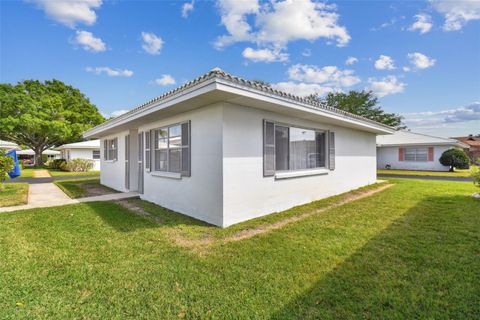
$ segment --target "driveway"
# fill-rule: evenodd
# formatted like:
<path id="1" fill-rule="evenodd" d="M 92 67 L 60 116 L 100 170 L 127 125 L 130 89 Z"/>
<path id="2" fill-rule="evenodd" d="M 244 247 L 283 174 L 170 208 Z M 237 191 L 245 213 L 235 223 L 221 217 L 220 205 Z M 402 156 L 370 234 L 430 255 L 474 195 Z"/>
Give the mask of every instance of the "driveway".
<path id="1" fill-rule="evenodd" d="M 55 176 L 39 178 L 25 178 L 19 177 L 12 179 L 7 180 L 4 182 L 9 183 L 17 183 L 22 182 L 31 184 L 50 183 L 56 180 L 68 180 L 75 179 L 96 178 L 100 178 L 100 176 L 98 175 L 85 175 L 81 176 Z"/>
<path id="2" fill-rule="evenodd" d="M 471 182 L 474 180 L 470 177 L 455 177 L 435 176 L 431 176 L 413 175 L 409 175 L 387 174 L 377 174 L 378 179 L 379 178 L 392 178 L 413 179 L 429 180 L 450 181 Z"/>

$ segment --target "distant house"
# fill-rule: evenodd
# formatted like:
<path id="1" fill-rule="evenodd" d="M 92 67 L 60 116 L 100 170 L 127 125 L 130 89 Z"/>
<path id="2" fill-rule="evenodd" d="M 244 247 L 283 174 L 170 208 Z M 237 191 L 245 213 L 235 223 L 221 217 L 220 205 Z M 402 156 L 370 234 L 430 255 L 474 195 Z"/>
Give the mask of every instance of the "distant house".
<path id="1" fill-rule="evenodd" d="M 476 160 L 480 158 L 480 134 L 475 136 L 471 134 L 469 136 L 461 137 L 452 137 L 452 139 L 454 139 L 469 146 L 469 148 L 464 148 L 465 152 L 469 155 L 470 160 L 473 162 L 478 161 Z"/>
<path id="2" fill-rule="evenodd" d="M 383 135 L 377 136 L 377 168 L 382 169 L 389 168 L 393 169 L 412 170 L 445 171 L 449 170 L 449 166 L 444 166 L 438 161 L 444 151 L 454 147 L 463 148 L 468 148 L 468 145 L 453 139 L 442 138 L 408 131 L 400 130 L 391 135 Z"/>
<path id="3" fill-rule="evenodd" d="M 35 153 L 32 149 L 25 149 L 23 150 L 17 151 L 17 155 L 20 160 L 33 160 Z M 60 158 L 60 152 L 55 150 L 48 149 L 44 151 L 43 151 L 42 155 L 47 156 L 48 160 L 56 159 Z"/>
<path id="4" fill-rule="evenodd" d="M 3 140 L 0 140 L 0 149 L 5 150 L 9 150 L 14 149 L 18 151 L 19 150 L 21 150 L 21 147 L 17 144 L 16 143 Z"/>
<path id="5" fill-rule="evenodd" d="M 351 190 L 376 182 L 376 135 L 394 133 L 392 128 L 368 119 L 304 98 L 276 90 L 268 86 L 234 76 L 217 68 L 128 112 L 84 132 L 84 138 L 99 138 L 101 142 L 101 183 L 120 191 L 138 191 L 141 198 L 195 218 L 223 227 Z"/>
<path id="6" fill-rule="evenodd" d="M 94 165 L 93 170 L 100 170 L 100 140 L 90 140 L 88 141 L 79 142 L 75 143 L 65 144 L 57 148 L 61 153 L 61 158 L 66 160 L 77 159 L 86 159 L 94 161 Z"/>

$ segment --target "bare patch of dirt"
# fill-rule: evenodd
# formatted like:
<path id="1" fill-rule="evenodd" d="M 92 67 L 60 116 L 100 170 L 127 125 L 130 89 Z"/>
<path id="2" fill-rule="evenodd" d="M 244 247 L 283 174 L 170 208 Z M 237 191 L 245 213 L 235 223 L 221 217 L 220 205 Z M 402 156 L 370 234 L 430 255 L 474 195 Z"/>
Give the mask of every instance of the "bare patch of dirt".
<path id="1" fill-rule="evenodd" d="M 172 241 L 179 246 L 187 248 L 191 250 L 195 253 L 201 256 L 206 254 L 209 247 L 214 244 L 226 244 L 232 242 L 248 239 L 261 234 L 265 234 L 273 230 L 277 230 L 287 225 L 314 215 L 359 199 L 362 199 L 383 191 L 394 185 L 383 183 L 374 189 L 353 191 L 346 194 L 338 201 L 327 206 L 301 214 L 283 219 L 273 223 L 263 225 L 253 228 L 242 230 L 236 233 L 220 239 L 208 234 L 203 238 L 191 239 L 186 238 L 172 231 L 169 235 Z M 162 219 L 147 212 L 142 208 L 131 202 L 124 200 L 115 202 L 141 216 L 158 223 L 162 225 Z"/>
<path id="2" fill-rule="evenodd" d="M 48 170 L 34 170 L 32 173 L 32 177 L 35 178 L 42 178 L 51 177 L 50 172 L 49 174 Z"/>
<path id="3" fill-rule="evenodd" d="M 85 190 L 86 193 L 84 197 L 100 196 L 101 195 L 116 193 L 117 192 L 109 188 L 103 186 L 97 182 L 93 182 L 87 181 L 89 182 L 84 182 L 79 184 L 79 187 Z"/>
<path id="4" fill-rule="evenodd" d="M 159 224 L 163 224 L 163 221 L 158 217 L 149 213 L 142 208 L 133 203 L 128 201 L 129 200 L 118 200 L 120 201 L 115 201 L 115 203 L 133 212 L 134 213 Z"/>

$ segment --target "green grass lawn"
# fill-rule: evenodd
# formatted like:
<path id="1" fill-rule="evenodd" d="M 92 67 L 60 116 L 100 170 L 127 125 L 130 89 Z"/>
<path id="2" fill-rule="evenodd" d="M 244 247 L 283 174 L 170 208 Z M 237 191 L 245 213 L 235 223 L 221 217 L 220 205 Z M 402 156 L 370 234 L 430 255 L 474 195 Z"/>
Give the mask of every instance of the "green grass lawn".
<path id="1" fill-rule="evenodd" d="M 86 179 L 64 180 L 57 180 L 53 182 L 61 189 L 71 198 L 80 198 L 90 196 L 94 196 L 103 194 L 114 193 L 118 192 L 100 184 L 100 178 L 84 178 Z"/>
<path id="2" fill-rule="evenodd" d="M 33 173 L 34 169 L 28 168 L 23 168 L 21 169 L 21 173 L 20 177 L 25 178 L 31 178 L 33 177 Z"/>
<path id="3" fill-rule="evenodd" d="M 457 169 L 453 172 L 445 171 L 447 172 L 429 171 L 424 171 L 406 170 L 384 169 L 380 169 L 376 171 L 379 174 L 384 174 L 407 175 L 430 176 L 434 176 L 457 177 L 469 177 L 471 173 L 470 169 L 463 170 Z"/>
<path id="4" fill-rule="evenodd" d="M 96 171 L 80 172 L 69 172 L 58 170 L 49 169 L 48 172 L 49 170 L 50 175 L 54 177 L 59 176 L 84 176 L 99 175 L 100 173 L 100 171 Z"/>
<path id="5" fill-rule="evenodd" d="M 26 204 L 28 200 L 28 183 L 8 183 L 4 185 L 4 190 L 0 192 L 0 207 L 12 206 L 17 205 Z"/>
<path id="6" fill-rule="evenodd" d="M 89 203 L 0 214 L 0 309 L 4 319 L 58 318 L 209 319 L 324 319 L 374 318 L 391 319 L 471 319 L 480 317 L 480 201 L 470 196 L 476 189 L 471 183 L 455 182 L 390 179 L 395 185 L 381 193 L 315 214 L 279 229 L 244 240 L 225 243 L 221 239 L 239 231 L 271 223 L 325 206 L 330 200 L 321 201 L 223 230 L 145 203 L 145 209 L 163 220 L 165 224 L 159 224 L 134 214 L 114 203 L 106 202 Z M 216 240 L 203 254 L 176 244 L 171 237 L 178 234 L 190 234 L 192 238 L 213 236 Z"/>

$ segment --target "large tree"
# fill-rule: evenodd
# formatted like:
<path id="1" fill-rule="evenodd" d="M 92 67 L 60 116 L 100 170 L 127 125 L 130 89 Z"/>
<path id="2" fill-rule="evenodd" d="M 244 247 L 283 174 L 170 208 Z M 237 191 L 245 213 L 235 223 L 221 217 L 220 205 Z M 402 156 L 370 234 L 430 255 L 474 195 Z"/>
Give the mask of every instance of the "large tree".
<path id="1" fill-rule="evenodd" d="M 402 122 L 403 117 L 397 114 L 385 112 L 379 104 L 377 97 L 370 91 L 349 91 L 348 93 L 338 92 L 330 92 L 323 98 L 315 94 L 309 96 L 308 98 L 312 100 L 325 103 L 330 106 L 355 114 L 362 116 L 367 118 L 398 129 L 405 128 Z"/>
<path id="2" fill-rule="evenodd" d="M 42 82 L 35 80 L 26 80 L 15 85 L 4 83 L 0 85 L 0 139 L 13 141 L 21 145 L 26 145 L 35 152 L 35 165 L 42 165 L 42 152 L 51 147 L 58 146 L 65 143 L 78 141 L 82 140 L 81 132 L 105 121 L 103 117 L 98 110 L 96 106 L 92 104 L 86 96 L 77 89 L 58 80 L 54 80 Z"/>

